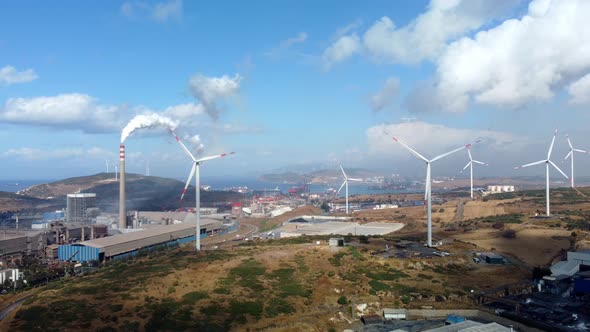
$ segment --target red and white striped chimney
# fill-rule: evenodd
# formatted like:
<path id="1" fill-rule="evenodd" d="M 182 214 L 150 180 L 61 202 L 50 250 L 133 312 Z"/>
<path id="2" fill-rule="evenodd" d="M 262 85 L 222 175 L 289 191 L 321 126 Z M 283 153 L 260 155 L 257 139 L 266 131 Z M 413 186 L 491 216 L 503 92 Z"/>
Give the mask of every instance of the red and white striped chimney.
<path id="1" fill-rule="evenodd" d="M 120 159 L 119 182 L 120 186 L 119 215 L 119 229 L 121 230 L 127 228 L 126 205 L 125 182 L 125 145 L 121 143 L 120 148 Z"/>

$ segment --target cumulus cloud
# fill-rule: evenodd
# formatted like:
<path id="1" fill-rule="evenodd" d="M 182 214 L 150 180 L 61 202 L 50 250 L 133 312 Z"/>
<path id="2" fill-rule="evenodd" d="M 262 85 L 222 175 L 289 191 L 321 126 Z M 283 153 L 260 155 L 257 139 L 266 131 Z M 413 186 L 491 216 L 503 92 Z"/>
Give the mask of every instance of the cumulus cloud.
<path id="1" fill-rule="evenodd" d="M 588 84 L 584 77 L 590 69 L 590 48 L 582 46 L 590 44 L 590 21 L 586 18 L 590 12 L 590 2 L 582 0 L 535 0 L 529 4 L 528 11 L 522 18 L 507 20 L 493 28 L 479 32 L 473 38 L 465 37 L 450 44 L 437 62 L 437 72 L 434 84 L 436 97 L 447 111 L 461 112 L 466 110 L 472 100 L 481 104 L 510 107 L 519 107 L 530 102 L 542 102 L 551 99 L 558 90 L 574 81 L 579 80 L 568 87 L 573 103 L 583 102 L 582 91 Z"/>
<path id="2" fill-rule="evenodd" d="M 300 32 L 295 36 L 287 39 L 280 42 L 280 44 L 268 52 L 265 53 L 266 56 L 273 59 L 277 59 L 295 45 L 303 43 L 307 40 L 308 36 L 306 32 Z"/>
<path id="3" fill-rule="evenodd" d="M 147 18 L 159 22 L 165 22 L 171 20 L 179 20 L 182 16 L 183 4 L 182 0 L 172 0 L 165 2 L 160 2 L 153 4 L 142 1 L 131 1 L 123 3 L 120 8 L 121 14 L 129 18 L 136 18 L 140 19 Z"/>
<path id="4" fill-rule="evenodd" d="M 202 104 L 188 103 L 184 103 L 186 104 L 181 104 L 168 107 L 163 111 L 163 115 L 179 120 L 190 120 L 200 115 L 205 114 L 205 109 Z"/>
<path id="5" fill-rule="evenodd" d="M 519 0 L 490 1 L 486 0 L 431 0 L 426 11 L 404 27 L 397 27 L 393 20 L 388 17 L 383 17 L 372 25 L 365 33 L 363 37 L 363 43 L 369 54 L 381 61 L 396 63 L 417 63 L 423 60 L 431 60 L 436 58 L 445 48 L 447 42 L 459 37 L 484 25 L 505 12 L 508 8 L 512 8 Z"/>
<path id="6" fill-rule="evenodd" d="M 121 128 L 123 108 L 118 106 L 100 104 L 95 98 L 85 94 L 72 93 L 46 97 L 20 98 L 11 98 L 7 100 L 4 106 L 0 107 L 0 121 L 7 123 L 32 125 L 49 126 L 68 129 L 78 129 L 89 132 L 106 132 L 117 131 Z"/>
<path id="7" fill-rule="evenodd" d="M 590 74 L 586 74 L 586 75 L 574 82 L 568 86 L 567 90 L 571 98 L 569 102 L 574 105 L 590 105 Z"/>
<path id="8" fill-rule="evenodd" d="M 386 80 L 384 85 L 380 91 L 370 96 L 369 101 L 371 108 L 375 111 L 380 111 L 393 103 L 397 97 L 399 93 L 400 85 L 399 79 L 395 77 L 391 77 Z"/>
<path id="9" fill-rule="evenodd" d="M 217 119 L 221 111 L 219 104 L 238 94 L 240 89 L 240 84 L 242 77 L 237 73 L 233 78 L 226 75 L 219 77 L 210 77 L 200 74 L 196 74 L 189 79 L 189 88 L 194 97 L 200 101 L 203 106 L 205 112 L 215 119 Z"/>
<path id="10" fill-rule="evenodd" d="M 454 128 L 420 121 L 392 124 L 382 124 L 371 127 L 366 131 L 368 146 L 368 153 L 373 156 L 380 155 L 392 156 L 401 159 L 410 159 L 414 157 L 401 147 L 396 147 L 392 139 L 385 134 L 386 132 L 404 142 L 427 158 L 431 158 L 452 149 L 479 141 L 478 146 L 483 146 L 499 151 L 505 150 L 518 151 L 522 148 L 526 140 L 510 133 L 494 131 L 483 131 L 471 129 Z"/>
<path id="11" fill-rule="evenodd" d="M 356 53 L 360 51 L 361 47 L 360 39 L 355 33 L 339 37 L 336 41 L 325 50 L 322 56 L 322 61 L 325 69 L 330 69 L 333 65 L 346 59 L 350 57 Z"/>
<path id="12" fill-rule="evenodd" d="M 21 83 L 25 83 L 30 82 L 38 78 L 37 74 L 35 73 L 33 69 L 27 69 L 22 71 L 18 71 L 15 67 L 11 66 L 6 66 L 0 69 L 0 85 L 9 85 Z"/>
<path id="13" fill-rule="evenodd" d="M 73 159 L 71 158 L 90 158 L 95 159 L 114 158 L 114 153 L 99 147 L 93 147 L 85 149 L 79 148 L 66 148 L 50 150 L 31 147 L 22 147 L 20 148 L 10 149 L 2 153 L 1 156 L 5 158 L 29 161 L 46 160 Z"/>

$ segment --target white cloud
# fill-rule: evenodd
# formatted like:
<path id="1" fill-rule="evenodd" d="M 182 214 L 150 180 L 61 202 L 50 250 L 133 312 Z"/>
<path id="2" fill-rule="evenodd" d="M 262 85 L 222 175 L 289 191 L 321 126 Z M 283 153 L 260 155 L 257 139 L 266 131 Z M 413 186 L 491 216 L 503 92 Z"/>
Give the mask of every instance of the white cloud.
<path id="1" fill-rule="evenodd" d="M 37 74 L 35 73 L 33 69 L 28 69 L 21 71 L 19 71 L 15 68 L 11 66 L 6 66 L 0 69 L 0 85 L 9 85 L 21 83 L 25 83 L 30 82 L 38 78 Z"/>
<path id="2" fill-rule="evenodd" d="M 189 79 L 189 88 L 194 97 L 198 99 L 203 106 L 206 113 L 207 113 L 215 119 L 219 116 L 220 111 L 219 104 L 238 94 L 240 89 L 241 76 L 237 74 L 232 78 L 226 75 L 219 77 L 210 77 L 200 74 L 196 74 Z"/>
<path id="3" fill-rule="evenodd" d="M 193 120 L 200 115 L 205 114 L 205 109 L 202 104 L 188 103 L 184 103 L 186 104 L 181 104 L 173 106 L 167 107 L 163 112 L 164 115 L 179 120 Z"/>
<path id="4" fill-rule="evenodd" d="M 287 39 L 280 42 L 280 44 L 268 52 L 265 53 L 266 56 L 273 59 L 277 59 L 295 45 L 303 43 L 307 40 L 308 36 L 306 32 L 300 32 L 295 36 Z"/>
<path id="5" fill-rule="evenodd" d="M 178 20 L 182 18 L 183 6 L 182 0 L 170 0 L 172 1 L 160 2 L 153 4 L 142 1 L 129 1 L 122 4 L 120 8 L 121 14 L 129 18 L 136 18 L 140 19 L 147 18 L 159 22 L 165 22 L 171 20 Z"/>
<path id="6" fill-rule="evenodd" d="M 48 126 L 69 129 L 78 129 L 89 132 L 101 132 L 118 131 L 122 125 L 122 116 L 125 110 L 120 106 L 105 105 L 98 103 L 95 98 L 84 94 L 72 93 L 46 97 L 20 98 L 12 98 L 8 99 L 3 107 L 0 107 L 0 121 L 7 123 Z"/>
<path id="7" fill-rule="evenodd" d="M 400 84 L 399 80 L 395 77 L 391 77 L 386 80 L 384 85 L 381 90 L 370 97 L 369 101 L 371 108 L 375 111 L 380 111 L 393 103 L 399 94 Z"/>
<path id="8" fill-rule="evenodd" d="M 325 69 L 330 69 L 333 65 L 346 59 L 359 52 L 361 48 L 360 39 L 356 34 L 352 34 L 339 37 L 336 41 L 325 50 L 322 56 L 322 59 Z"/>
<path id="9" fill-rule="evenodd" d="M 175 0 L 171 1 L 162 3 L 157 3 L 154 7 L 153 12 L 153 16 L 155 20 L 162 22 L 166 21 L 170 19 L 180 19 L 182 16 L 182 10 L 183 4 L 181 0 Z"/>
<path id="10" fill-rule="evenodd" d="M 375 58 L 382 61 L 396 63 L 416 63 L 426 60 L 433 60 L 444 51 L 447 42 L 459 37 L 484 25 L 516 4 L 518 0 L 489 1 L 485 0 L 431 0 L 427 10 L 407 25 L 402 27 L 397 27 L 393 20 L 388 17 L 383 17 L 367 30 L 363 38 L 364 45 L 368 52 Z"/>
<path id="11" fill-rule="evenodd" d="M 89 158 L 102 160 L 106 158 L 114 158 L 115 153 L 112 152 L 99 147 L 92 147 L 87 149 L 77 148 L 67 148 L 51 150 L 29 147 L 22 147 L 20 148 L 10 149 L 0 154 L 3 158 L 29 161 L 48 160 L 59 160 L 77 158 L 82 158 L 86 159 Z"/>
<path id="12" fill-rule="evenodd" d="M 530 102 L 542 102 L 551 99 L 557 90 L 587 74 L 590 69 L 590 48 L 584 45 L 590 45 L 590 22 L 587 18 L 590 13 L 590 2 L 583 0 L 536 0 L 529 4 L 528 14 L 519 19 L 510 19 L 491 29 L 477 33 L 474 38 L 465 37 L 449 45 L 437 63 L 437 75 L 434 85 L 437 98 L 446 111 L 465 111 L 472 99 L 481 104 L 510 107 L 518 107 Z M 585 79 L 570 85 L 570 92 L 574 98 L 574 102 L 580 101 L 581 96 L 577 95 L 586 84 Z"/>
<path id="13" fill-rule="evenodd" d="M 586 75 L 569 85 L 567 89 L 568 92 L 571 97 L 569 102 L 574 105 L 590 105 L 590 74 L 586 74 Z"/>
<path id="14" fill-rule="evenodd" d="M 413 121 L 387 125 L 383 124 L 371 127 L 367 130 L 368 154 L 375 156 L 392 156 L 401 159 L 409 159 L 414 158 L 411 154 L 393 141 L 385 132 L 401 140 L 427 158 L 431 158 L 447 151 L 479 140 L 478 149 L 482 146 L 498 151 L 506 150 L 517 151 L 522 148 L 526 140 L 510 133 L 494 131 L 485 131 L 469 129 L 455 128 L 419 121 Z"/>

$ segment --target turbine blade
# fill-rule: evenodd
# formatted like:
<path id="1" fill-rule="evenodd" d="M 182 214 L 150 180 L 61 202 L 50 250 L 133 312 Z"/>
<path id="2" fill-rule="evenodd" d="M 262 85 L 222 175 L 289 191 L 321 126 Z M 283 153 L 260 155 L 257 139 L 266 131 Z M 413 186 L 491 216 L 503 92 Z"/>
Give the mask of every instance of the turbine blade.
<path id="1" fill-rule="evenodd" d="M 186 193 L 192 179 L 195 173 L 196 169 L 196 163 L 193 163 L 193 165 L 190 172 L 181 196 L 180 200 L 182 201 L 183 198 Z"/>
<path id="2" fill-rule="evenodd" d="M 572 154 L 574 150 L 570 150 L 568 154 L 566 155 L 564 159 L 568 159 Z"/>
<path id="3" fill-rule="evenodd" d="M 348 181 L 353 181 L 360 182 L 364 181 L 362 179 L 354 178 L 347 178 Z"/>
<path id="4" fill-rule="evenodd" d="M 344 180 L 342 184 L 339 189 L 338 188 L 337 195 L 341 194 L 340 193 L 340 192 L 345 185 L 346 184 L 346 180 Z"/>
<path id="5" fill-rule="evenodd" d="M 430 161 L 433 162 L 437 160 L 441 159 L 447 156 L 462 150 L 466 148 L 469 149 L 469 147 L 472 145 L 468 144 L 464 146 L 448 152 L 435 157 Z"/>
<path id="6" fill-rule="evenodd" d="M 473 159 L 471 154 L 470 149 L 467 149 L 468 155 L 471 162 Z"/>
<path id="7" fill-rule="evenodd" d="M 522 168 L 523 168 L 536 165 L 541 164 L 547 162 L 547 160 L 543 160 L 535 162 L 520 166 L 515 167 L 515 169 Z"/>
<path id="8" fill-rule="evenodd" d="M 190 151 L 183 143 L 180 139 L 170 127 L 169 129 L 170 133 L 174 136 L 176 140 L 181 146 L 184 151 L 189 155 L 192 160 L 196 162 L 196 160 L 192 153 Z"/>
<path id="9" fill-rule="evenodd" d="M 573 151 L 584 153 L 588 153 L 588 151 L 579 149 L 573 149 Z"/>
<path id="10" fill-rule="evenodd" d="M 215 155 L 202 158 L 199 159 L 194 162 L 200 163 L 201 162 L 210 160 L 220 158 L 225 157 L 229 155 L 235 154 L 235 152 L 232 152 L 228 153 L 224 153 L 219 155 Z"/>
<path id="11" fill-rule="evenodd" d="M 556 169 L 567 179 L 569 179 L 569 177 L 560 169 L 559 168 L 556 164 L 549 160 L 549 163 Z"/>
<path id="12" fill-rule="evenodd" d="M 474 160 L 471 161 L 474 162 L 478 164 L 485 165 L 487 166 L 489 164 L 484 163 L 480 161 Z"/>
<path id="13" fill-rule="evenodd" d="M 347 178 L 347 176 L 343 169 L 344 168 L 340 165 L 339 165 L 343 175 L 346 180 Z"/>
<path id="14" fill-rule="evenodd" d="M 551 155 L 554 144 L 555 139 L 557 134 L 557 128 L 554 132 L 554 134 L 548 151 L 547 158 L 549 160 Z"/>
<path id="15" fill-rule="evenodd" d="M 462 170 L 464 170 L 471 165 L 472 161 L 469 161 Z"/>
<path id="16" fill-rule="evenodd" d="M 570 140 L 569 135 L 566 135 L 566 136 L 568 143 L 568 144 L 570 148 L 571 149 L 573 150 L 574 149 Z"/>
<path id="17" fill-rule="evenodd" d="M 417 152 L 401 141 L 399 140 L 395 137 L 391 136 L 392 139 L 401 145 L 409 151 L 415 156 L 421 159 L 426 162 L 428 162 L 428 160 L 423 156 Z"/>

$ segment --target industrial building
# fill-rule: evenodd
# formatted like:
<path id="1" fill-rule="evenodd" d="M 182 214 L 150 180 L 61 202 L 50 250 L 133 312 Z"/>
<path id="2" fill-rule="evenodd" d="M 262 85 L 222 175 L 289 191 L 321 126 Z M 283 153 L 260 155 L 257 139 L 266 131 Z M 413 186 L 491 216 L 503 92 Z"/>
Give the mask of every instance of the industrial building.
<path id="1" fill-rule="evenodd" d="M 481 254 L 482 259 L 488 264 L 503 264 L 505 263 L 504 258 L 502 255 L 492 252 L 486 252 Z"/>
<path id="2" fill-rule="evenodd" d="M 96 260 L 101 261 L 132 256 L 143 250 L 159 246 L 174 245 L 189 242 L 195 240 L 195 228 L 196 224 L 193 222 L 185 222 L 175 224 L 159 226 L 140 231 L 116 235 L 72 244 L 60 245 L 58 249 L 58 259 L 65 261 L 75 261 L 80 262 Z M 201 226 L 200 235 L 202 239 L 209 234 L 214 234 L 221 231 L 223 221 L 210 219 L 201 219 Z"/>
<path id="3" fill-rule="evenodd" d="M 3 231 L 0 235 L 0 262 L 10 262 L 19 259 L 24 256 L 35 255 L 44 252 L 47 239 L 47 233 L 39 232 L 20 232 L 8 233 L 7 231 Z"/>
<path id="4" fill-rule="evenodd" d="M 552 276 L 557 277 L 571 277 L 576 274 L 582 270 L 590 270 L 590 250 L 583 250 L 576 252 L 567 252 L 567 261 L 561 261 L 555 264 L 551 267 Z"/>
<path id="5" fill-rule="evenodd" d="M 96 194 L 92 193 L 79 193 L 75 194 L 67 194 L 66 221 L 68 223 L 81 223 L 90 224 L 93 218 L 97 216 L 99 211 L 96 207 Z"/>

